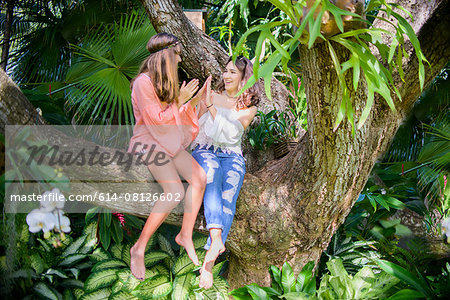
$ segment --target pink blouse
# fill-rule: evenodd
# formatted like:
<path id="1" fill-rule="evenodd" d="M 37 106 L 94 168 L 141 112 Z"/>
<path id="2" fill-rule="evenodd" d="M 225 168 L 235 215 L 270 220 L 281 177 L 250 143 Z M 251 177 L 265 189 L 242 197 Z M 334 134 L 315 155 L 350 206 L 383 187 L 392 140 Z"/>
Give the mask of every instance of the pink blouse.
<path id="1" fill-rule="evenodd" d="M 150 77 L 142 72 L 134 81 L 131 95 L 135 119 L 136 123 L 133 131 L 133 135 L 130 141 L 128 152 L 137 153 L 144 149 L 144 145 L 147 145 L 147 152 L 155 145 L 153 152 L 163 152 L 173 158 L 179 151 L 187 148 L 197 135 L 199 130 L 198 119 L 196 111 L 189 102 L 178 108 L 175 102 L 169 105 L 164 109 L 157 95 Z"/>

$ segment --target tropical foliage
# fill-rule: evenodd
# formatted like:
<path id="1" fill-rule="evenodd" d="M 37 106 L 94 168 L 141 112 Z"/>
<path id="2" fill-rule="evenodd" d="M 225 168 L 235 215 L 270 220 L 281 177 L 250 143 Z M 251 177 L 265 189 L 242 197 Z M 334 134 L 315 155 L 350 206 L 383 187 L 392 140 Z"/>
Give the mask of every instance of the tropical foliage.
<path id="1" fill-rule="evenodd" d="M 372 107 L 375 93 L 379 93 L 393 111 L 395 109 L 392 93 L 401 100 L 401 96 L 393 84 L 392 71 L 396 70 L 403 79 L 402 58 L 406 55 L 403 35 L 407 35 L 411 41 L 415 50 L 419 65 L 419 77 L 420 87 L 423 88 L 424 78 L 424 62 L 427 62 L 421 51 L 417 38 L 411 26 L 398 11 L 406 11 L 403 7 L 389 4 L 385 1 L 370 1 L 366 9 L 367 13 L 377 8 L 379 13 L 373 17 L 387 22 L 395 28 L 396 33 L 392 34 L 386 30 L 374 27 L 357 29 L 344 32 L 344 24 L 341 17 L 346 16 L 365 22 L 359 15 L 341 9 L 332 4 L 327 0 L 316 0 L 311 7 L 307 7 L 307 0 L 294 2 L 269 0 L 280 12 L 284 13 L 286 17 L 279 21 L 274 21 L 254 26 L 243 35 L 238 43 L 233 58 L 237 55 L 246 39 L 251 33 L 260 32 L 255 53 L 254 75 L 247 85 L 252 85 L 260 78 L 264 79 L 266 94 L 270 96 L 270 84 L 274 70 L 280 62 L 285 73 L 289 75 L 288 62 L 300 43 L 304 43 L 310 48 L 320 39 L 326 42 L 342 89 L 342 100 L 338 114 L 335 120 L 335 129 L 346 116 L 354 131 L 355 128 L 354 111 L 349 90 L 358 88 L 361 73 L 363 74 L 368 90 L 366 104 L 358 122 L 358 129 L 362 126 L 367 118 Z M 332 14 L 341 33 L 327 38 L 321 32 L 322 17 L 325 12 Z M 289 39 L 281 43 L 274 37 L 272 30 L 279 27 L 285 27 L 292 28 Z M 262 45 L 267 39 L 276 50 L 267 59 L 264 63 L 260 65 L 260 57 Z M 350 51 L 350 58 L 342 63 L 337 55 L 335 48 L 338 44 Z M 382 34 L 389 35 L 392 41 L 389 46 L 382 43 Z M 371 46 L 376 47 L 381 56 L 382 62 L 369 50 Z M 352 89 L 348 87 L 345 80 L 347 73 L 352 76 Z M 389 67 L 385 67 L 383 62 L 387 62 Z M 386 21 L 390 18 L 397 22 Z M 353 73 L 348 73 L 351 68 Z"/>
<path id="2" fill-rule="evenodd" d="M 122 18 L 118 23 L 99 26 L 97 30 L 87 35 L 79 45 L 72 44 L 74 58 L 65 78 L 67 106 L 74 111 L 76 122 L 82 124 L 134 124 L 134 118 L 131 104 L 130 87 L 130 80 L 136 76 L 141 63 L 148 54 L 145 46 L 151 36 L 156 34 L 144 12 L 135 11 Z"/>
<path id="3" fill-rule="evenodd" d="M 450 212 L 450 188 L 448 184 L 450 160 L 448 97 L 449 84 L 447 67 L 425 92 L 400 130 L 385 157 L 376 165 L 368 182 L 344 223 L 333 237 L 316 268 L 313 262 L 307 263 L 297 277 L 289 264 L 270 268 L 271 288 L 252 284 L 230 292 L 235 299 L 312 299 L 423 298 L 444 297 L 450 293 L 450 264 L 431 252 L 429 235 L 438 241 L 443 232 L 440 223 Z M 311 48 L 320 41 L 327 46 L 342 86 L 343 100 L 335 122 L 336 127 L 346 118 L 354 126 L 363 126 L 377 92 L 393 110 L 398 93 L 392 83 L 392 71 L 403 77 L 401 61 L 406 54 L 402 36 L 407 35 L 416 51 L 419 67 L 418 80 L 422 86 L 426 63 L 411 27 L 405 20 L 403 8 L 378 0 L 369 1 L 365 14 L 373 16 L 367 23 L 358 16 L 337 8 L 327 0 L 308 1 L 315 5 L 304 15 L 305 1 L 186 1 L 185 7 L 211 7 L 207 25 L 209 34 L 235 54 L 243 54 L 256 58 L 254 80 L 264 77 L 266 92 L 272 76 L 278 76 L 290 91 L 290 113 L 273 110 L 266 114 L 258 113 L 259 123 L 249 129 L 249 142 L 256 148 L 264 149 L 277 141 L 296 137 L 299 127 L 306 129 L 306 95 L 296 49 L 300 42 Z M 146 53 L 145 44 L 154 32 L 145 15 L 133 1 L 64 1 L 16 1 L 12 50 L 8 71 L 15 80 L 28 88 L 25 92 L 30 101 L 43 112 L 43 117 L 52 124 L 133 124 L 129 85 Z M 221 262 L 213 269 L 215 286 L 206 292 L 198 287 L 198 271 L 182 249 L 173 244 L 167 230 L 163 228 L 150 240 L 145 257 L 147 269 L 145 281 L 140 282 L 131 275 L 129 250 L 144 223 L 141 219 L 94 207 L 86 214 L 70 214 L 70 233 L 62 228 L 68 224 L 45 223 L 36 212 L 27 219 L 25 215 L 3 216 L 7 220 L 1 224 L 1 269 L 4 273 L 1 290 L 5 297 L 61 299 L 134 299 L 138 298 L 185 299 L 228 299 L 228 284 L 222 276 L 227 262 Z M 27 168 L 21 163 L 28 156 L 23 147 L 42 144 L 27 139 L 29 133 L 24 129 L 4 154 L 16 165 L 7 177 L 22 182 L 28 176 L 46 178 L 39 183 L 46 191 L 55 187 L 54 177 L 65 179 L 61 171 L 42 165 Z M 338 22 L 340 33 L 329 38 L 320 33 L 321 17 L 327 11 L 339 19 L 346 14 L 369 27 L 343 32 L 343 23 Z M 355 120 L 350 93 L 361 86 L 360 78 L 365 79 L 369 93 L 362 116 Z M 399 216 L 402 212 L 420 216 L 425 235 L 421 236 L 403 224 Z M 390 16 L 396 32 L 387 46 L 380 37 L 388 32 L 370 25 L 375 18 L 385 22 Z M 201 260 L 204 255 L 205 236 L 198 235 L 194 242 Z M 349 56 L 342 60 L 336 53 L 339 46 L 348 49 Z M 61 179 L 56 185 L 63 193 L 70 184 Z M 375 47 L 381 55 L 381 61 L 372 55 L 368 47 Z M 0 23 L 6 22 L 2 13 Z M 318 15 L 311 13 L 316 7 Z"/>

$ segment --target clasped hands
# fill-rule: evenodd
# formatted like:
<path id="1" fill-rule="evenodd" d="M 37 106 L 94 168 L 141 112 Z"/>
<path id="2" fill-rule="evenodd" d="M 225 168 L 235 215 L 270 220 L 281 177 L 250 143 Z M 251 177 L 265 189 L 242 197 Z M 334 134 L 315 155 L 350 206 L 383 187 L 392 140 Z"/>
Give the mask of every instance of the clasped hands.
<path id="1" fill-rule="evenodd" d="M 209 76 L 200 90 L 199 87 L 199 79 L 194 79 L 187 83 L 183 81 L 177 101 L 178 108 L 182 106 L 184 103 L 190 99 L 190 103 L 194 108 L 198 103 L 200 101 L 205 101 L 205 103 L 211 103 L 211 81 L 212 77 Z"/>

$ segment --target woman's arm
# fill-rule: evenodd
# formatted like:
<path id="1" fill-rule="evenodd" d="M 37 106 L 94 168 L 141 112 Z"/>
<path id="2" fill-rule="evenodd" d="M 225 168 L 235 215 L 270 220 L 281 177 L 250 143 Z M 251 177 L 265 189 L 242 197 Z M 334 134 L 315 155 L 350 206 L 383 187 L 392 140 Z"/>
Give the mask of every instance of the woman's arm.
<path id="1" fill-rule="evenodd" d="M 165 149 L 170 156 L 175 156 L 182 148 L 181 142 L 182 138 L 177 128 L 174 113 L 172 109 L 172 105 L 167 106 L 165 103 L 160 102 L 153 87 L 151 80 L 147 77 L 142 76 L 137 78 L 133 84 L 132 93 L 146 128 L 161 147 Z"/>
<path id="2" fill-rule="evenodd" d="M 180 86 L 180 90 L 178 98 L 176 102 L 177 102 L 177 107 L 179 108 L 187 102 L 195 93 L 198 89 L 198 79 L 192 79 L 187 85 L 185 81 L 183 81 L 181 88 Z M 196 105 L 192 106 L 195 107 L 195 106 Z"/>
<path id="3" fill-rule="evenodd" d="M 212 77 L 211 74 L 206 80 L 204 84 L 200 90 L 198 90 L 197 94 L 189 101 L 192 107 L 195 108 L 199 103 L 200 105 L 205 102 L 206 96 L 206 91 L 209 86 L 210 86 Z"/>
<path id="4" fill-rule="evenodd" d="M 244 128 L 245 129 L 248 127 L 253 120 L 257 112 L 257 110 L 256 106 L 253 106 L 247 109 L 243 110 L 240 111 L 240 113 L 239 120 Z"/>

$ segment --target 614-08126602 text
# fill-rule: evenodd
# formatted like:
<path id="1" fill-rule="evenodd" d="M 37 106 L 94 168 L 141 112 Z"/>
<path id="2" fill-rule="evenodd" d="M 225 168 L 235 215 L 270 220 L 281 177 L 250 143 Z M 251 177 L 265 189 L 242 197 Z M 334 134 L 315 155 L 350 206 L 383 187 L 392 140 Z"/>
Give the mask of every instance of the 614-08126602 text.
<path id="1" fill-rule="evenodd" d="M 148 202 L 165 201 L 170 202 L 172 201 L 177 202 L 181 201 L 181 194 L 177 193 L 171 194 L 173 193 L 152 193 L 147 193 L 94 193 L 94 199 L 98 199 L 100 201 L 121 201 L 126 200 L 124 201 L 143 202 Z"/>

